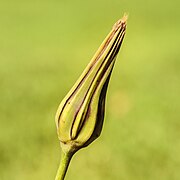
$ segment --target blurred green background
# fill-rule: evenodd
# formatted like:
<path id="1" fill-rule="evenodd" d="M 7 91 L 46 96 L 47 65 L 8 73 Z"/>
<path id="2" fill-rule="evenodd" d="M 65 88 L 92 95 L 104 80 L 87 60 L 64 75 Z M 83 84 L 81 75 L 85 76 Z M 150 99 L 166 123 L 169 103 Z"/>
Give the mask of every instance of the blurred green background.
<path id="1" fill-rule="evenodd" d="M 157 0 L 146 1 L 140 0 L 131 1 L 123 0 L 95 0 L 87 1 L 77 0 L 73 1 L 57 0 L 1 0 L 0 5 L 0 180 L 50 180 L 54 179 L 60 160 L 60 150 L 54 120 L 55 113 L 60 102 L 81 73 L 102 41 L 111 29 L 112 26 L 125 12 L 129 14 L 127 33 L 113 72 L 108 92 L 105 123 L 100 138 L 88 147 L 78 152 L 72 160 L 67 176 L 67 180 L 117 180 L 180 180 L 180 98 L 179 94 L 180 90 L 180 1 L 176 0 L 169 1 Z"/>

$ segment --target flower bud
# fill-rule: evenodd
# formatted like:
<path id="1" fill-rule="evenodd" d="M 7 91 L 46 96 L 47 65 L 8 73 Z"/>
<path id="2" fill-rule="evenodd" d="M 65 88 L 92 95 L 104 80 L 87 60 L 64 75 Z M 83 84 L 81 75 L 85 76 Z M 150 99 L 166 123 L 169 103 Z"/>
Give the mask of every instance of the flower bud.
<path id="1" fill-rule="evenodd" d="M 105 104 L 105 100 L 107 88 L 113 67 L 122 42 L 125 34 L 126 26 L 126 16 L 124 18 L 116 22 L 111 31 L 105 39 L 86 68 L 85 69 L 82 74 L 66 96 L 65 97 L 60 104 L 55 117 L 57 129 L 58 136 L 61 143 L 62 148 L 64 148 L 64 151 L 76 151 L 81 148 L 86 146 L 89 144 L 99 136 L 101 132 L 104 118 Z"/>

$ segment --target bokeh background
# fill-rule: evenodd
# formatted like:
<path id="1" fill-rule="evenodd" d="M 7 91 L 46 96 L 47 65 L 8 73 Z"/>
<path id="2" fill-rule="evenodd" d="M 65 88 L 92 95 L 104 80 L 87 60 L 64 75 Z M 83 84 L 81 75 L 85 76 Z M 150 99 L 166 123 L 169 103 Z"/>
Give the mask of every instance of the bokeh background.
<path id="1" fill-rule="evenodd" d="M 57 0 L 1 0 L 0 5 L 0 180 L 50 180 L 54 179 L 60 160 L 60 150 L 54 120 L 55 113 L 60 102 L 81 73 L 113 25 L 125 12 L 129 14 L 127 33 L 115 66 L 108 91 L 105 122 L 101 137 L 88 147 L 78 152 L 73 159 L 67 175 L 67 180 L 113 180 L 180 180 L 180 174 L 180 81 L 180 0 L 149 0 L 145 1 L 141 0 L 130 1 L 124 0 L 95 0 L 87 1 L 77 0 L 73 1 Z"/>

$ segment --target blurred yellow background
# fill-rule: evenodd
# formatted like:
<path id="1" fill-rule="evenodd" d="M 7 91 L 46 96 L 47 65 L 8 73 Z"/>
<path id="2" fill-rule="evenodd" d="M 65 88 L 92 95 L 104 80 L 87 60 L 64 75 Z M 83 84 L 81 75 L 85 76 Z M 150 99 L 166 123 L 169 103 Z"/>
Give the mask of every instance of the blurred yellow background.
<path id="1" fill-rule="evenodd" d="M 165 0 L 137 0 L 133 1 L 121 0 L 95 0 L 87 1 L 77 0 L 73 1 L 57 0 L 1 0 L 0 5 L 0 180 L 50 180 L 54 179 L 60 160 L 60 150 L 54 120 L 55 113 L 60 102 L 79 76 L 113 25 L 125 12 L 129 14 L 127 32 L 113 71 L 107 96 L 105 124 L 100 138 L 88 147 L 78 152 L 72 160 L 66 179 L 71 180 L 174 180 L 180 180 L 180 98 L 179 94 L 180 90 L 180 1 L 176 0 L 169 1 Z"/>

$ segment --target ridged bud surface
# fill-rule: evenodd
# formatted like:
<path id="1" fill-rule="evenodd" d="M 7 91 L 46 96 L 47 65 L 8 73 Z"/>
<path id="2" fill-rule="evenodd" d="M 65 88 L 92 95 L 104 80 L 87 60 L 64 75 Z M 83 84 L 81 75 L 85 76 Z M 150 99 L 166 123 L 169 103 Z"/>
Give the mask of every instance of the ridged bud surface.
<path id="1" fill-rule="evenodd" d="M 61 143 L 69 147 L 69 149 L 78 149 L 86 146 L 99 136 L 102 129 L 103 122 L 104 118 L 105 104 L 105 100 L 107 88 L 112 70 L 118 53 L 125 34 L 126 26 L 126 17 L 118 21 L 113 27 L 111 31 L 107 36 L 82 74 L 66 96 L 65 97 L 60 104 L 56 114 L 56 123 L 58 136 Z"/>

